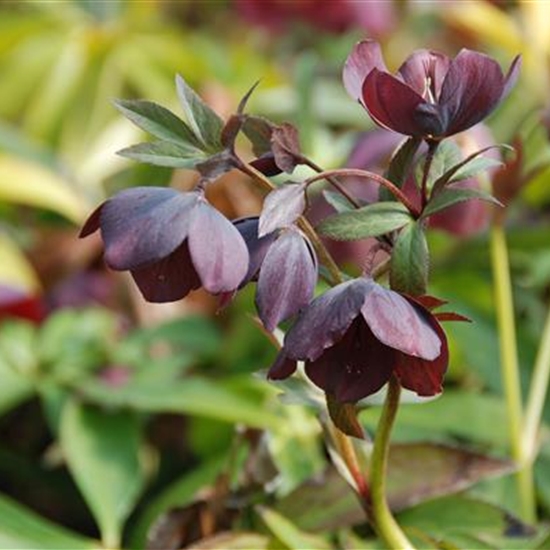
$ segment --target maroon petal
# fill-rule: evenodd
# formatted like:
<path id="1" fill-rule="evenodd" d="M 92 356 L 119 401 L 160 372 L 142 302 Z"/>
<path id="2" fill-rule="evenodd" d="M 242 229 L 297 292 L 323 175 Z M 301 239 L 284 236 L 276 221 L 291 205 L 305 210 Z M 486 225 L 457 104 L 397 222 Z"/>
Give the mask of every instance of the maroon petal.
<path id="1" fill-rule="evenodd" d="M 231 222 L 204 200 L 200 200 L 193 210 L 189 226 L 189 248 L 193 264 L 205 289 L 213 294 L 235 290 L 244 278 L 248 270 L 249 262 L 249 257 L 246 245 L 241 235 Z"/>
<path id="2" fill-rule="evenodd" d="M 436 359 L 431 361 L 403 354 L 398 354 L 398 359 L 395 373 L 398 377 L 402 386 L 417 393 L 420 396 L 432 396 L 442 392 L 443 377 L 447 369 L 449 357 L 447 339 L 443 330 L 436 320 L 432 318 L 431 323 L 432 328 L 436 331 L 441 344 L 441 353 Z"/>
<path id="3" fill-rule="evenodd" d="M 274 232 L 260 238 L 258 236 L 259 217 L 255 217 L 241 218 L 232 222 L 243 238 L 247 247 L 249 255 L 249 264 L 248 271 L 240 286 L 243 286 L 250 281 L 256 278 L 269 248 L 278 235 Z"/>
<path id="4" fill-rule="evenodd" d="M 362 102 L 362 89 L 365 79 L 370 72 L 375 68 L 383 71 L 387 70 L 382 57 L 380 46 L 377 42 L 370 40 L 365 40 L 356 44 L 345 62 L 343 70 L 343 83 L 348 93 L 354 100 Z"/>
<path id="5" fill-rule="evenodd" d="M 191 291 L 200 287 L 201 282 L 191 262 L 187 242 L 185 242 L 168 256 L 159 261 L 131 271 L 132 276 L 145 299 L 150 302 L 159 303 L 176 301 L 184 297 Z"/>
<path id="6" fill-rule="evenodd" d="M 370 291 L 369 283 L 363 278 L 346 282 L 334 287 L 315 299 L 300 314 L 296 322 L 287 333 L 284 342 L 284 347 L 290 358 L 308 360 L 314 361 L 322 354 L 325 349 L 335 344 L 347 330 L 354 319 L 358 316 L 365 299 L 365 295 Z"/>
<path id="7" fill-rule="evenodd" d="M 262 237 L 278 229 L 282 229 L 291 225 L 301 216 L 305 209 L 306 205 L 306 185 L 302 183 L 300 184 L 287 184 L 269 193 L 265 199 L 259 222 L 259 236 Z"/>
<path id="8" fill-rule="evenodd" d="M 501 100 L 505 86 L 504 76 L 498 63 L 489 57 L 474 51 L 463 49 L 451 62 L 445 79 L 442 86 L 439 102 L 445 122 L 445 134 L 449 135 L 463 131 L 479 122 L 489 114 Z"/>
<path id="9" fill-rule="evenodd" d="M 273 331 L 280 322 L 294 315 L 311 301 L 317 280 L 317 268 L 316 261 L 303 235 L 297 230 L 292 229 L 284 232 L 272 245 L 267 253 L 260 271 L 256 296 L 256 303 L 260 318 L 267 330 Z"/>
<path id="10" fill-rule="evenodd" d="M 398 71 L 397 75 L 401 77 L 405 83 L 423 97 L 435 101 L 439 95 L 442 84 L 449 67 L 450 59 L 445 55 L 437 52 L 426 50 L 417 50 L 404 62 Z"/>
<path id="11" fill-rule="evenodd" d="M 409 301 L 398 293 L 383 287 L 371 281 L 371 291 L 367 294 L 361 312 L 367 323 L 374 334 L 380 341 L 388 346 L 401 351 L 409 355 L 433 361 L 441 352 L 441 342 L 437 332 L 433 329 L 434 317 L 420 306 Z"/>
<path id="12" fill-rule="evenodd" d="M 289 358 L 286 354 L 284 350 L 281 350 L 277 356 L 274 363 L 270 368 L 268 372 L 268 379 L 279 380 L 285 379 L 289 377 L 296 371 L 297 365 L 297 361 Z"/>
<path id="13" fill-rule="evenodd" d="M 102 205 L 99 219 L 102 237 L 105 244 L 105 260 L 111 268 L 119 270 L 131 269 L 160 260 L 174 251 L 187 236 L 190 213 L 198 198 L 198 193 L 182 193 L 173 189 L 152 187 L 137 187 L 120 192 Z M 94 213 L 88 222 L 91 230 L 96 222 Z"/>
<path id="14" fill-rule="evenodd" d="M 84 238 L 98 230 L 100 226 L 100 219 L 101 211 L 105 203 L 102 203 L 97 207 L 87 219 L 81 230 L 79 234 L 79 238 Z"/>
<path id="15" fill-rule="evenodd" d="M 420 95 L 410 87 L 392 75 L 380 71 L 375 68 L 368 75 L 363 85 L 362 91 L 364 104 L 374 121 L 381 126 L 406 135 L 416 136 L 425 134 L 424 128 L 419 124 L 416 113 L 419 106 L 428 105 Z"/>
<path id="16" fill-rule="evenodd" d="M 384 345 L 377 340 L 361 318 L 354 321 L 346 333 L 343 339 L 327 350 L 316 360 L 312 362 L 306 362 L 305 369 L 307 375 L 313 382 L 327 393 L 331 394 L 338 402 L 355 402 L 378 391 L 389 379 L 393 370 L 398 352 Z"/>

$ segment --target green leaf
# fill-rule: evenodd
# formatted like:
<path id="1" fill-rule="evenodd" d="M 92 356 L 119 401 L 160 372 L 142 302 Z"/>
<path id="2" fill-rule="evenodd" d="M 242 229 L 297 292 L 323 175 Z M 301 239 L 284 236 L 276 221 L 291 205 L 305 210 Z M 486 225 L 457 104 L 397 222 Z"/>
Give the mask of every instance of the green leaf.
<path id="1" fill-rule="evenodd" d="M 205 161 L 208 157 L 203 151 L 191 145 L 169 141 L 154 141 L 152 142 L 140 143 L 118 151 L 121 156 L 142 162 L 165 167 L 194 169 L 196 165 Z"/>
<path id="2" fill-rule="evenodd" d="M 110 548 L 119 546 L 125 521 L 131 512 L 144 484 L 144 473 L 139 461 L 142 426 L 136 415 L 130 412 L 108 412 L 80 403 L 75 400 L 69 400 L 66 404 L 62 413 L 60 432 L 60 442 L 69 470 L 93 515 L 99 527 L 104 545 Z"/>
<path id="3" fill-rule="evenodd" d="M 366 206 L 359 209 L 334 215 L 324 220 L 317 228 L 321 234 L 337 240 L 355 240 L 382 235 L 400 228 L 408 224 L 412 219 L 406 207 L 399 202 L 378 202 Z"/>
<path id="4" fill-rule="evenodd" d="M 195 135 L 200 137 L 203 143 L 212 151 L 217 151 L 221 149 L 221 133 L 224 125 L 223 121 L 202 99 L 185 81 L 179 74 L 176 79 L 177 94 L 186 116 L 186 118 Z"/>
<path id="5" fill-rule="evenodd" d="M 473 159 L 456 171 L 449 180 L 449 183 L 451 183 L 471 178 L 491 168 L 502 166 L 502 162 L 498 160 L 486 157 L 479 157 Z"/>
<path id="6" fill-rule="evenodd" d="M 429 252 L 424 229 L 421 223 L 412 221 L 400 233 L 395 243 L 391 258 L 390 284 L 392 289 L 401 292 L 415 296 L 425 294 L 427 286 L 429 263 Z"/>
<path id="7" fill-rule="evenodd" d="M 462 159 L 462 154 L 457 144 L 450 141 L 442 141 L 437 148 L 431 164 L 430 171 L 428 176 L 427 185 L 429 191 L 434 184 L 442 175 L 446 173 L 452 168 L 460 163 Z M 418 186 L 422 180 L 426 155 L 423 155 L 416 166 L 415 175 Z"/>
<path id="8" fill-rule="evenodd" d="M 480 189 L 470 188 L 460 188 L 449 186 L 443 189 L 432 198 L 430 200 L 422 213 L 422 218 L 426 218 L 438 212 L 440 212 L 458 203 L 474 199 L 481 200 L 500 206 L 504 206 L 497 199 L 487 192 Z"/>
<path id="9" fill-rule="evenodd" d="M 242 130 L 245 135 L 251 143 L 254 154 L 259 157 L 260 156 L 271 151 L 271 138 L 274 126 L 270 121 L 262 117 L 257 116 L 247 115 L 243 123 Z"/>
<path id="10" fill-rule="evenodd" d="M 162 106 L 150 101 L 142 100 L 115 100 L 115 105 L 126 117 L 143 130 L 162 140 L 189 144 L 200 149 L 200 141 L 186 123 L 169 110 Z"/>
<path id="11" fill-rule="evenodd" d="M 401 188 L 407 177 L 411 168 L 414 157 L 422 141 L 420 138 L 414 137 L 410 137 L 401 143 L 401 144 L 392 156 L 386 174 L 386 178 L 397 186 Z M 380 188 L 383 189 L 389 193 L 385 188 Z"/>
<path id="12" fill-rule="evenodd" d="M 41 549 L 46 550 L 98 550 L 102 547 L 99 542 L 87 539 L 47 520 L 4 495 L 0 495 L 0 548 L 15 550 Z"/>
<path id="13" fill-rule="evenodd" d="M 186 550 L 241 550 L 245 549 L 264 550 L 274 550 L 268 537 L 254 532 L 236 531 L 227 531 L 208 537 L 199 540 L 186 547 Z"/>
<path id="14" fill-rule="evenodd" d="M 336 211 L 338 213 L 348 212 L 354 210 L 354 205 L 344 196 L 341 193 L 333 191 L 325 190 L 321 193 L 329 205 L 333 207 Z"/>

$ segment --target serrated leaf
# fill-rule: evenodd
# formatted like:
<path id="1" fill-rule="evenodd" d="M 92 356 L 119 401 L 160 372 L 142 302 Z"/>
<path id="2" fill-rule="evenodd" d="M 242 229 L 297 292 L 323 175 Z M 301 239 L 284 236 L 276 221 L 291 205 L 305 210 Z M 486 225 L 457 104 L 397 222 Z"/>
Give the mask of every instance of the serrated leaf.
<path id="1" fill-rule="evenodd" d="M 427 285 L 429 265 L 429 252 L 424 230 L 420 222 L 410 222 L 400 233 L 394 245 L 391 258 L 390 283 L 392 289 L 401 292 L 412 295 L 412 296 L 425 294 Z"/>
<path id="2" fill-rule="evenodd" d="M 407 225 L 412 219 L 410 213 L 404 205 L 398 202 L 378 202 L 366 206 L 359 209 L 334 215 L 329 217 L 321 222 L 317 229 L 321 234 L 337 240 L 355 240 L 382 235 Z"/>
<path id="3" fill-rule="evenodd" d="M 121 112 L 125 116 L 140 128 L 161 140 L 189 143 L 195 147 L 200 148 L 200 141 L 187 124 L 176 115 L 169 110 L 162 106 L 153 102 L 144 100 L 115 100 L 115 105 Z"/>
<path id="4" fill-rule="evenodd" d="M 202 163 L 208 158 L 204 151 L 189 145 L 167 141 L 152 141 L 154 142 L 140 143 L 119 151 L 118 154 L 124 157 L 146 163 L 165 167 L 194 169 L 196 165 Z"/>
<path id="5" fill-rule="evenodd" d="M 440 212 L 458 203 L 474 199 L 481 200 L 494 204 L 498 206 L 504 206 L 497 199 L 487 192 L 480 189 L 470 188 L 460 188 L 449 186 L 446 187 L 431 199 L 426 206 L 422 214 L 422 218 L 424 219 L 438 212 Z"/>
<path id="6" fill-rule="evenodd" d="M 139 461 L 141 442 L 141 423 L 134 413 L 125 411 L 119 412 L 103 411 L 94 407 L 71 400 L 65 404 L 61 417 L 60 443 L 70 471 L 97 523 L 105 546 L 111 548 L 119 546 L 125 521 L 131 512 L 144 484 L 144 473 Z"/>
<path id="7" fill-rule="evenodd" d="M 357 416 L 358 412 L 355 403 L 341 403 L 337 401 L 328 394 L 326 396 L 327 408 L 332 421 L 339 430 L 349 436 L 355 437 L 359 439 L 365 439 L 364 431 L 359 422 Z"/>
<path id="8" fill-rule="evenodd" d="M 211 152 L 221 150 L 221 134 L 224 124 L 223 120 L 217 115 L 185 81 L 179 74 L 176 78 L 176 85 L 178 97 L 186 116 L 187 120 L 195 135 L 198 136 Z"/>
<path id="9" fill-rule="evenodd" d="M 340 193 L 333 191 L 325 190 L 321 193 L 329 205 L 333 207 L 337 213 L 347 212 L 355 209 L 354 205 L 344 196 Z"/>
<path id="10" fill-rule="evenodd" d="M 452 183 L 473 177 L 491 168 L 502 166 L 502 162 L 498 160 L 486 157 L 479 157 L 471 160 L 471 161 L 464 165 L 450 178 L 449 183 Z"/>
<path id="11" fill-rule="evenodd" d="M 100 542 L 85 538 L 47 520 L 4 495 L 0 495 L 0 547 L 13 550 L 27 550 L 33 548 L 45 550 L 97 550 L 101 547 Z"/>

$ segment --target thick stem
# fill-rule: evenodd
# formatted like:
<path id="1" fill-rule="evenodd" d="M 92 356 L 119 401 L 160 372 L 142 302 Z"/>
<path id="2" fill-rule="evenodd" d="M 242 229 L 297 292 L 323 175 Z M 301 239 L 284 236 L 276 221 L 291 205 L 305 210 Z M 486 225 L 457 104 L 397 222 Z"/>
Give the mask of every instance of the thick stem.
<path id="1" fill-rule="evenodd" d="M 390 550 L 408 550 L 414 548 L 394 518 L 387 502 L 386 495 L 386 488 L 387 466 L 389 451 L 390 435 L 397 413 L 401 388 L 398 380 L 393 376 L 389 380 L 386 398 L 378 424 L 376 432 L 371 460 L 370 479 L 370 486 L 372 502 L 372 514 L 375 528 L 379 536 Z"/>
<path id="2" fill-rule="evenodd" d="M 423 171 L 422 181 L 421 186 L 421 198 L 422 210 L 424 209 L 428 201 L 428 180 L 429 174 L 433 160 L 439 144 L 439 142 L 435 141 L 427 141 L 428 149 L 425 160 Z"/>
<path id="3" fill-rule="evenodd" d="M 499 336 L 501 372 L 506 404 L 509 430 L 510 450 L 513 460 L 518 464 L 518 470 L 515 474 L 521 515 L 524 520 L 530 522 L 535 521 L 535 498 L 532 468 L 527 459 L 523 443 L 522 428 L 523 416 L 514 313 L 512 290 L 509 261 L 504 230 L 501 224 L 493 223 L 490 240 L 492 267 L 495 289 L 495 303 Z"/>
<path id="4" fill-rule="evenodd" d="M 416 207 L 400 189 L 387 179 L 380 175 L 369 171 L 359 169 L 345 168 L 343 169 L 329 170 L 322 172 L 317 175 L 307 179 L 307 183 L 310 184 L 320 180 L 336 177 L 344 177 L 349 176 L 363 178 L 372 180 L 389 190 L 399 202 L 403 204 L 416 219 L 420 216 L 420 212 Z"/>
<path id="5" fill-rule="evenodd" d="M 547 395 L 550 378 L 550 308 L 549 308 L 534 366 L 530 386 L 525 412 L 523 428 L 523 446 L 526 458 L 531 465 L 536 458 L 538 443 L 538 438 L 546 395 Z"/>

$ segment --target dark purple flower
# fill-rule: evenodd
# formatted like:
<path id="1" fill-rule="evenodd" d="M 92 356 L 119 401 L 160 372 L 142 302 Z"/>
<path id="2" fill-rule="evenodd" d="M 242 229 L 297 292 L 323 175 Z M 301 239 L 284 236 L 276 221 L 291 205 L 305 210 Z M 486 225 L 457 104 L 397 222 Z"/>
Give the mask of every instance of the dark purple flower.
<path id="1" fill-rule="evenodd" d="M 89 218 L 82 229 L 80 236 L 84 237 L 100 229 L 105 248 L 105 260 L 108 266 L 116 270 L 129 270 L 146 300 L 153 302 L 169 302 L 183 298 L 192 290 L 202 287 L 214 294 L 230 292 L 237 288 L 246 275 L 249 257 L 245 242 L 232 223 L 208 203 L 201 191 L 183 193 L 170 188 L 147 187 L 138 187 L 122 191 L 99 206 Z"/>
<path id="2" fill-rule="evenodd" d="M 344 84 L 349 94 L 363 105 L 377 124 L 402 134 L 433 139 L 439 139 L 465 130 L 478 123 L 491 113 L 512 88 L 519 74 L 520 56 L 514 59 L 506 77 L 496 61 L 480 53 L 463 48 L 453 60 L 442 53 L 425 50 L 417 50 L 403 63 L 395 76 L 389 73 L 382 58 L 380 47 L 377 42 L 368 40 L 357 43 L 345 63 L 343 74 Z"/>
<path id="3" fill-rule="evenodd" d="M 283 347 L 269 373 L 271 379 L 284 379 L 294 372 L 299 360 L 304 361 L 306 375 L 317 385 L 340 402 L 355 402 L 379 390 L 389 379 L 393 372 L 398 377 L 402 386 L 422 396 L 432 396 L 442 391 L 442 380 L 448 364 L 448 352 L 446 336 L 434 315 L 416 301 L 379 285 L 370 279 L 359 278 L 338 285 L 314 300 L 301 314 L 286 335 Z"/>
<path id="4" fill-rule="evenodd" d="M 250 258 L 249 270 L 244 283 L 257 278 L 256 304 L 260 318 L 267 329 L 273 331 L 280 322 L 296 314 L 312 300 L 317 278 L 317 260 L 310 243 L 298 228 L 292 225 L 278 232 L 273 232 L 261 237 L 258 236 L 259 218 L 253 217 L 235 222 L 236 227 L 242 235 L 248 246 Z"/>

